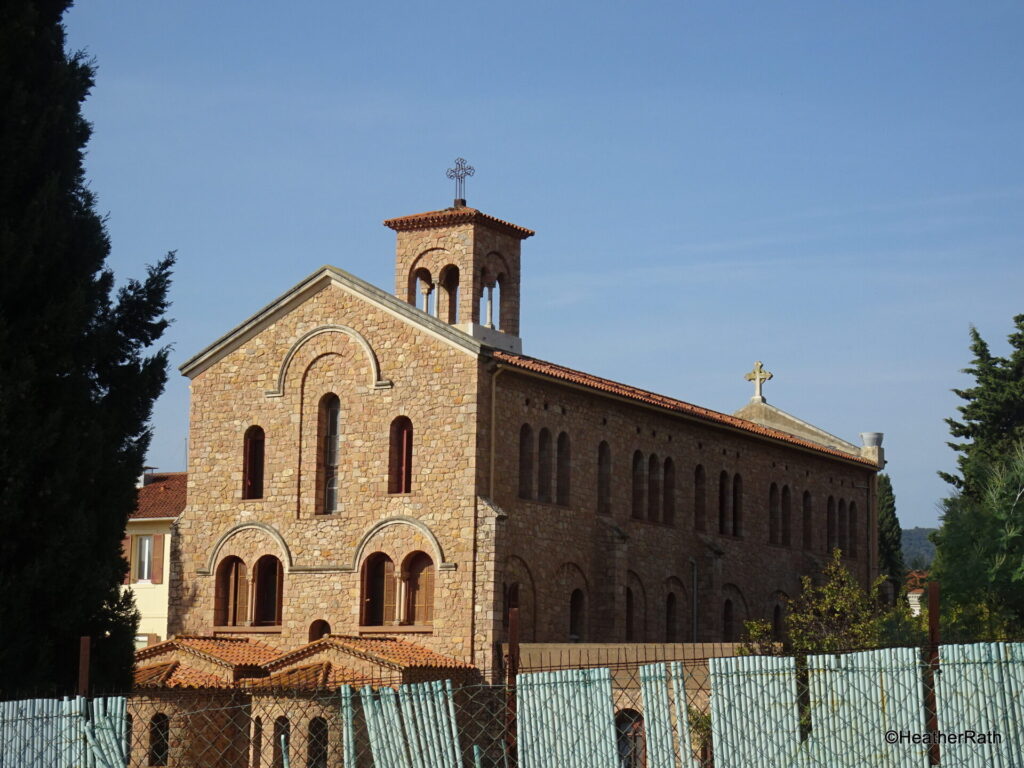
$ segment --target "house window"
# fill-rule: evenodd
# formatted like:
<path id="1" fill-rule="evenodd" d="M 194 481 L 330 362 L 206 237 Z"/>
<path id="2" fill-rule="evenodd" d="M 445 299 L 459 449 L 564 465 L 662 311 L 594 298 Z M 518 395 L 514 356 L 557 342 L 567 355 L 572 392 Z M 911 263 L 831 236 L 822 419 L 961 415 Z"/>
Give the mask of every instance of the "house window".
<path id="1" fill-rule="evenodd" d="M 647 468 L 647 519 L 652 522 L 658 522 L 660 515 L 660 507 L 663 500 L 660 488 L 660 463 L 656 454 L 652 454 L 648 459 Z"/>
<path id="2" fill-rule="evenodd" d="M 310 722 L 308 732 L 307 757 L 306 764 L 307 768 L 327 768 L 328 762 L 328 723 L 324 717 L 314 717 Z"/>
<path id="3" fill-rule="evenodd" d="M 543 428 L 539 432 L 538 447 L 538 500 L 542 502 L 551 502 L 552 498 L 552 440 L 550 430 Z"/>
<path id="4" fill-rule="evenodd" d="M 150 581 L 152 576 L 153 554 L 153 535 L 141 535 L 134 537 L 136 541 L 135 564 L 135 579 L 138 581 Z"/>
<path id="5" fill-rule="evenodd" d="M 287 717 L 281 716 L 274 721 L 274 742 L 272 750 L 272 768 L 285 768 L 285 754 L 290 754 L 289 746 L 290 740 L 290 724 Z"/>
<path id="6" fill-rule="evenodd" d="M 318 619 L 313 622 L 310 626 L 308 634 L 308 641 L 313 642 L 322 638 L 330 634 L 331 630 L 330 624 L 326 620 Z"/>
<path id="7" fill-rule="evenodd" d="M 215 615 L 214 622 L 216 626 L 245 626 L 247 619 L 247 609 L 249 586 L 244 562 L 238 557 L 230 556 L 221 561 L 217 569 L 215 579 Z"/>
<path id="8" fill-rule="evenodd" d="M 413 427 L 410 419 L 401 415 L 392 422 L 390 430 L 389 481 L 388 491 L 392 494 L 411 493 L 411 486 L 413 449 Z"/>
<path id="9" fill-rule="evenodd" d="M 735 638 L 734 631 L 734 627 L 733 604 L 731 599 L 726 599 L 723 606 L 723 628 L 722 632 L 723 642 L 733 642 Z"/>
<path id="10" fill-rule="evenodd" d="M 834 497 L 829 496 L 827 503 L 827 527 L 826 550 L 829 556 L 838 545 L 836 526 L 836 509 Z"/>
<path id="11" fill-rule="evenodd" d="M 769 544 L 780 544 L 780 498 L 778 486 L 773 482 L 770 487 L 769 500 Z"/>
<path id="12" fill-rule="evenodd" d="M 433 609 L 434 579 L 434 567 L 432 559 L 426 554 L 422 552 L 416 552 L 407 557 L 404 565 L 405 603 L 405 624 L 423 625 L 432 623 Z"/>
<path id="13" fill-rule="evenodd" d="M 740 473 L 733 476 L 732 487 L 732 535 L 738 537 L 742 536 L 743 528 L 743 482 Z"/>
<path id="14" fill-rule="evenodd" d="M 849 556 L 855 558 L 857 555 L 857 509 L 856 504 L 851 502 L 849 509 L 849 533 L 848 538 Z"/>
<path id="15" fill-rule="evenodd" d="M 719 534 L 724 535 L 729 535 L 729 503 L 730 499 L 729 476 L 727 472 L 721 471 L 719 479 Z"/>
<path id="16" fill-rule="evenodd" d="M 608 442 L 602 441 L 598 449 L 598 486 L 597 493 L 598 498 L 597 509 L 598 514 L 611 514 L 611 454 Z"/>
<path id="17" fill-rule="evenodd" d="M 666 598 L 665 609 L 665 642 L 670 643 L 678 642 L 678 627 L 677 604 L 676 596 L 673 592 L 669 592 Z"/>
<path id="18" fill-rule="evenodd" d="M 365 626 L 380 626 L 394 623 L 396 603 L 396 586 L 394 562 L 384 553 L 376 552 L 367 557 L 363 565 L 362 574 L 363 596 L 361 624 Z"/>
<path id="19" fill-rule="evenodd" d="M 638 449 L 633 455 L 632 468 L 632 516 L 637 519 L 644 519 L 645 485 L 645 469 L 643 455 Z"/>
<path id="20" fill-rule="evenodd" d="M 281 626 L 283 597 L 283 567 L 281 561 L 273 555 L 264 555 L 257 561 L 253 570 L 254 596 L 253 626 Z"/>
<path id="21" fill-rule="evenodd" d="M 163 713 L 157 713 L 150 719 L 149 732 L 148 766 L 168 766 L 169 752 L 169 717 Z"/>
<path id="22" fill-rule="evenodd" d="M 838 509 L 838 546 L 844 555 L 848 555 L 848 526 L 847 505 L 845 500 L 840 499 Z"/>
<path id="23" fill-rule="evenodd" d="M 459 280 L 460 276 L 458 267 L 450 264 L 442 269 L 439 275 L 439 283 L 444 291 L 439 298 L 443 300 L 445 307 L 439 307 L 438 316 L 444 318 L 450 324 L 458 324 L 458 308 Z"/>
<path id="24" fill-rule="evenodd" d="M 531 427 L 527 424 L 523 424 L 520 430 L 519 455 L 519 499 L 531 499 L 533 490 L 533 435 Z"/>
<path id="25" fill-rule="evenodd" d="M 802 520 L 802 537 L 803 547 L 806 551 L 812 549 L 813 523 L 813 515 L 812 498 L 809 491 L 805 491 L 803 495 L 802 510 L 803 519 Z"/>
<path id="26" fill-rule="evenodd" d="M 625 595 L 626 604 L 625 609 L 626 614 L 625 618 L 626 642 L 632 642 L 635 638 L 635 622 L 634 617 L 635 605 L 634 596 L 631 588 L 627 587 Z"/>
<path id="27" fill-rule="evenodd" d="M 556 477 L 556 501 L 559 505 L 568 506 L 570 502 L 571 458 L 571 451 L 570 438 L 566 432 L 561 432 L 558 437 L 557 444 Z"/>
<path id="28" fill-rule="evenodd" d="M 706 478 L 705 471 L 702 465 L 697 465 L 694 472 L 694 530 L 701 532 L 706 531 Z"/>
<path id="29" fill-rule="evenodd" d="M 662 489 L 663 495 L 662 521 L 667 525 L 674 525 L 675 503 L 675 476 L 674 463 L 671 458 L 666 458 L 663 467 Z"/>
<path id="30" fill-rule="evenodd" d="M 580 589 L 574 589 L 570 596 L 569 627 L 569 642 L 583 642 L 585 633 L 584 631 L 585 619 L 585 600 L 583 591 Z"/>
<path id="31" fill-rule="evenodd" d="M 253 425 L 248 428 L 244 434 L 243 479 L 242 499 L 261 499 L 264 495 L 265 434 L 261 426 Z"/>
<path id="32" fill-rule="evenodd" d="M 785 546 L 791 545 L 791 509 L 792 505 L 790 489 L 788 485 L 784 485 L 782 490 L 781 503 L 781 543 Z"/>
<path id="33" fill-rule="evenodd" d="M 340 419 L 340 400 L 337 395 L 331 393 L 324 396 L 320 401 L 318 419 L 318 470 L 317 474 L 318 498 L 317 512 L 321 514 L 334 514 L 338 508 L 339 441 Z"/>

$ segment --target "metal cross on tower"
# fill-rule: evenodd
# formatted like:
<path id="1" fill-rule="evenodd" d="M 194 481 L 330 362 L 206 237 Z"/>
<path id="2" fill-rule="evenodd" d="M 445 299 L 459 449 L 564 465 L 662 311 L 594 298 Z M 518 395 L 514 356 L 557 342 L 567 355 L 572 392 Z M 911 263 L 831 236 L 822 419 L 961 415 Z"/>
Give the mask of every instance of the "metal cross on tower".
<path id="1" fill-rule="evenodd" d="M 465 159 L 460 157 L 455 160 L 455 167 L 447 169 L 446 174 L 447 178 L 456 180 L 456 188 L 455 203 L 456 207 L 463 207 L 466 205 L 465 194 L 465 177 L 474 175 L 475 171 L 474 167 L 468 165 Z"/>
<path id="2" fill-rule="evenodd" d="M 752 399 L 756 401 L 764 402 L 764 398 L 762 394 L 762 384 L 774 377 L 770 371 L 765 370 L 761 361 L 757 361 L 753 370 L 745 375 L 746 381 L 753 381 L 755 385 L 755 393 Z"/>

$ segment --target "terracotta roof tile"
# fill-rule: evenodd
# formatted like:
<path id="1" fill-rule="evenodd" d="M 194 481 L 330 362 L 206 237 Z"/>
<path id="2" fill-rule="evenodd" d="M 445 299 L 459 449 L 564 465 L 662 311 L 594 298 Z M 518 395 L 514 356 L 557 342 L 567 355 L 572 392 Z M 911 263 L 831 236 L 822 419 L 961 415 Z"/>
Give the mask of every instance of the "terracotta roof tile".
<path id="1" fill-rule="evenodd" d="M 333 647 L 357 657 L 395 669 L 418 668 L 459 669 L 472 668 L 471 664 L 437 653 L 419 645 L 392 637 L 363 637 L 339 635 L 328 635 L 313 642 L 277 657 L 263 665 L 269 670 L 279 669 L 316 653 L 320 650 Z"/>
<path id="2" fill-rule="evenodd" d="M 183 472 L 161 473 L 148 476 L 148 483 L 138 490 L 136 510 L 130 515 L 130 519 L 165 518 L 176 518 L 183 510 L 186 503 L 186 493 L 187 473 Z"/>
<path id="3" fill-rule="evenodd" d="M 483 213 L 476 209 L 468 207 L 461 207 L 428 212 L 384 220 L 384 225 L 396 231 L 417 230 L 448 226 L 464 223 L 481 223 L 506 232 L 521 239 L 525 239 L 535 234 L 532 230 L 511 223 Z"/>
<path id="4" fill-rule="evenodd" d="M 134 671 L 134 684 L 136 688 L 231 688 L 232 684 L 213 675 L 201 672 L 176 661 L 138 668 Z"/>
<path id="5" fill-rule="evenodd" d="M 494 349 L 491 353 L 494 359 L 512 366 L 622 397 L 642 402 L 713 423 L 718 423 L 762 436 L 768 437 L 875 468 L 876 464 L 871 460 L 841 451 L 733 416 L 708 409 L 679 400 L 534 358 Z"/>
<path id="6" fill-rule="evenodd" d="M 183 650 L 231 668 L 251 666 L 259 666 L 281 655 L 280 650 L 266 644 L 247 638 L 237 638 L 179 635 L 166 641 L 136 651 L 135 658 L 139 661 L 166 653 L 168 650 L 177 649 Z"/>
<path id="7" fill-rule="evenodd" d="M 345 684 L 357 683 L 361 680 L 353 671 L 329 662 L 320 662 L 303 666 L 283 670 L 264 678 L 247 679 L 239 682 L 244 687 L 250 689 L 308 689 L 312 690 L 335 689 Z"/>

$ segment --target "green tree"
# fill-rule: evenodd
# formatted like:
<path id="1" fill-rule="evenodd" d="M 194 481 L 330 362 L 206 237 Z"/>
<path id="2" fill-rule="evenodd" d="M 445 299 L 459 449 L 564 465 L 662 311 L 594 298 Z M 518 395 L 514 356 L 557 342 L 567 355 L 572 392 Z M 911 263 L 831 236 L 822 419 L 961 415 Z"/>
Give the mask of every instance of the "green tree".
<path id="1" fill-rule="evenodd" d="M 878 475 L 878 488 L 877 493 L 878 515 L 879 571 L 890 578 L 898 590 L 902 585 L 905 573 L 905 568 L 902 551 L 902 531 L 897 515 L 894 495 L 890 478 L 883 473 Z"/>
<path id="2" fill-rule="evenodd" d="M 81 53 L 66 53 L 62 19 L 70 0 L 7 0 L 0 11 L 0 259 L 0 495 L 0 601 L 0 685 L 5 693 L 71 689 L 76 678 L 78 637 L 92 636 L 94 681 L 98 688 L 123 690 L 130 684 L 132 641 L 138 616 L 130 597 L 122 597 L 119 587 L 127 566 L 120 552 L 126 521 L 136 502 L 135 480 L 141 472 L 149 440 L 147 421 L 166 380 L 167 351 L 146 352 L 162 336 L 173 253 L 149 269 L 145 281 L 128 281 L 115 293 L 113 274 L 104 266 L 111 245 L 84 176 L 83 153 L 91 131 L 80 109 L 93 84 L 93 66 Z"/>

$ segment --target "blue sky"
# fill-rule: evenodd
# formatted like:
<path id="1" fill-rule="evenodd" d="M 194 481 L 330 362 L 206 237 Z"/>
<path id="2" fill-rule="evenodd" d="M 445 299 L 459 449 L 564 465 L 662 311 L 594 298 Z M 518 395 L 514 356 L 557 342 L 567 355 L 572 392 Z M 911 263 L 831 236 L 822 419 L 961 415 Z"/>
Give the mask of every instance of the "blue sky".
<path id="1" fill-rule="evenodd" d="M 972 323 L 1000 354 L 1014 314 L 1024 313 L 1024 3 L 930 2 L 416 3 L 116 2 L 97 0 L 74 7 L 66 18 L 70 45 L 96 57 L 97 85 L 84 110 L 95 128 L 86 168 L 113 240 L 112 266 L 120 278 L 139 275 L 167 249 L 178 250 L 169 341 L 175 370 L 155 413 L 150 463 L 167 470 L 184 469 L 188 391 L 175 367 L 323 264 L 331 263 L 390 290 L 393 285 L 393 233 L 379 224 L 384 218 L 446 207 L 454 193 L 443 171 L 462 155 L 477 169 L 466 185 L 469 204 L 537 231 L 524 245 L 523 340 L 528 353 L 731 413 L 752 394 L 743 376 L 759 358 L 776 377 L 764 387 L 768 401 L 855 443 L 860 431 L 882 431 L 903 526 L 936 524 L 936 503 L 948 490 L 934 473 L 954 466 L 943 418 L 954 415 Z"/>

